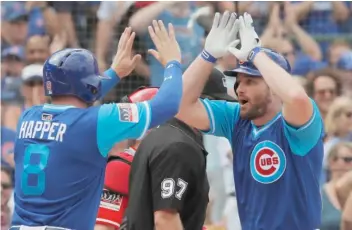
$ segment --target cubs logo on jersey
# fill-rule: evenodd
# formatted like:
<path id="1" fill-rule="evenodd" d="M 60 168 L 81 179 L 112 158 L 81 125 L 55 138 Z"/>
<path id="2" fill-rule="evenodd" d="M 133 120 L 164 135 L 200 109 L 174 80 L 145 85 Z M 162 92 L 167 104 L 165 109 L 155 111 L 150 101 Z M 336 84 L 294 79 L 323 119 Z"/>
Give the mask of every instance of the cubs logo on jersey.
<path id="1" fill-rule="evenodd" d="M 273 142 L 269 141 L 262 141 L 255 146 L 251 154 L 250 163 L 250 168 L 252 176 L 257 182 L 265 184 L 269 184 L 276 181 L 283 175 L 286 168 L 286 157 L 282 149 L 278 145 Z"/>

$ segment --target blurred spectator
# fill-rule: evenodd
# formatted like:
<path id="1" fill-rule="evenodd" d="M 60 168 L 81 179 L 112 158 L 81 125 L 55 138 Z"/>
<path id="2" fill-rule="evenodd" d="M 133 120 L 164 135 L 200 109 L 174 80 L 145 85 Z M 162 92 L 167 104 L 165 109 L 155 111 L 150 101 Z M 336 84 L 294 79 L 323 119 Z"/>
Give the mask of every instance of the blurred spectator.
<path id="1" fill-rule="evenodd" d="M 246 12 L 247 12 L 252 15 L 254 22 L 254 26 L 256 29 L 257 34 L 261 34 L 266 25 L 268 16 L 269 16 L 271 7 L 272 7 L 272 2 L 252 1 L 239 1 L 234 4 L 238 4 L 238 7 L 236 7 L 236 11 L 238 9 L 237 13 L 241 15 Z"/>
<path id="2" fill-rule="evenodd" d="M 1 166 L 4 166 L 10 168 L 14 168 L 14 162 L 13 158 L 14 148 L 14 143 L 16 136 L 16 134 L 14 130 L 11 130 L 3 126 L 1 126 Z"/>
<path id="3" fill-rule="evenodd" d="M 336 64 L 336 68 L 340 71 L 341 79 L 343 82 L 343 92 L 347 95 L 352 96 L 352 50 L 350 50 L 343 53 L 342 53 L 337 63 Z"/>
<path id="4" fill-rule="evenodd" d="M 37 105 L 42 104 L 46 102 L 46 98 L 44 94 L 43 81 L 43 65 L 41 64 L 32 64 L 25 67 L 22 72 L 22 79 L 23 83 L 22 90 L 22 94 L 25 99 L 24 103 L 24 107 L 23 110 L 31 107 Z"/>
<path id="5" fill-rule="evenodd" d="M 336 185 L 342 178 L 346 173 L 352 170 L 352 142 L 341 142 L 332 148 L 328 155 L 328 167 L 330 174 L 330 180 L 323 186 L 322 193 L 322 208 L 323 206 L 322 215 L 322 221 L 320 229 L 323 230 L 341 230 L 341 210 L 343 210 L 341 203 L 338 198 L 337 194 Z"/>
<path id="6" fill-rule="evenodd" d="M 349 172 L 346 172 L 342 177 L 336 184 L 336 192 L 343 211 L 342 212 L 341 230 L 348 230 L 352 229 L 352 170 L 349 170 Z M 349 159 L 350 163 L 352 161 L 352 157 L 350 157 Z"/>
<path id="7" fill-rule="evenodd" d="M 2 49 L 12 45 L 24 45 L 27 38 L 28 38 L 34 35 L 40 35 L 49 34 L 53 38 L 59 35 L 60 31 L 58 26 L 58 22 L 55 11 L 49 6 L 48 6 L 46 1 L 34 1 L 20 2 L 15 1 L 11 2 L 2 2 L 2 35 Z"/>
<path id="8" fill-rule="evenodd" d="M 148 2 L 118 1 L 113 2 L 103 1 L 100 5 L 97 14 L 98 21 L 96 34 L 95 49 L 100 71 L 105 71 L 111 63 L 112 58 L 115 54 L 110 47 L 113 46 L 113 47 L 117 46 L 118 38 L 122 33 L 124 28 L 128 25 L 129 19 L 136 11 L 153 3 L 149 1 Z M 148 84 L 150 73 L 148 65 L 144 61 L 140 61 L 137 65 L 130 77 L 121 81 L 114 92 L 109 93 L 104 99 L 106 101 L 114 101 L 119 100 L 119 98 L 129 93 L 134 89 L 140 86 Z M 146 51 L 143 44 L 137 34 L 133 45 L 133 49 L 144 57 L 145 57 Z M 112 38 L 117 37 L 117 40 Z"/>
<path id="9" fill-rule="evenodd" d="M 27 12 L 23 3 L 19 2 L 1 2 L 2 8 L 2 31 L 1 36 L 2 40 L 1 44 L 2 50 L 10 46 L 19 45 L 24 45 L 28 32 L 28 28 L 27 24 L 28 20 L 28 16 Z"/>
<path id="10" fill-rule="evenodd" d="M 51 53 L 50 50 L 50 46 L 49 37 L 36 35 L 29 38 L 27 41 L 25 49 L 26 53 L 26 60 L 27 64 L 36 64 L 34 63 L 40 64 L 44 64 L 45 60 L 49 57 Z"/>
<path id="11" fill-rule="evenodd" d="M 1 229 L 7 229 L 10 227 L 11 221 L 11 211 L 8 205 L 9 200 L 12 195 L 13 189 L 12 178 L 12 173 L 10 169 L 3 167 L 1 167 Z"/>
<path id="12" fill-rule="evenodd" d="M 325 130 L 327 137 L 326 141 L 324 145 L 324 154 L 325 158 L 326 158 L 332 147 L 339 142 L 344 141 L 352 141 L 352 99 L 343 95 L 342 97 L 336 98 L 330 107 L 325 120 Z"/>
<path id="13" fill-rule="evenodd" d="M 343 23 L 348 19 L 349 15 L 348 5 L 344 2 L 338 1 L 308 1 L 304 2 L 293 2 L 294 4 L 293 10 L 297 14 L 299 19 L 302 24 L 303 28 L 309 33 L 315 35 L 335 35 L 341 32 L 339 27 L 339 23 Z M 323 54 L 326 54 L 328 47 L 329 42 L 325 41 L 320 42 L 321 47 L 323 51 Z"/>
<path id="14" fill-rule="evenodd" d="M 351 48 L 347 41 L 339 39 L 336 39 L 331 43 L 329 47 L 328 58 L 329 65 L 333 67 L 336 67 L 337 63 L 341 57 L 345 52 L 351 51 Z"/>
<path id="15" fill-rule="evenodd" d="M 313 98 L 317 104 L 323 119 L 325 118 L 330 106 L 336 97 L 341 95 L 342 91 L 342 84 L 340 80 L 340 76 L 336 70 L 330 68 L 326 68 L 312 73 L 308 76 L 308 80 L 306 85 L 306 89 L 309 96 Z"/>
<path id="16" fill-rule="evenodd" d="M 302 28 L 298 23 L 297 16 L 292 9 L 293 7 L 290 2 L 283 2 L 281 3 L 273 3 L 272 11 L 269 23 L 261 37 L 262 42 L 264 46 L 271 48 L 284 55 L 288 60 L 292 69 L 292 74 L 304 76 L 311 71 L 320 69 L 326 66 L 326 64 L 322 62 L 322 54 L 318 43 L 306 32 Z M 294 44 L 286 37 L 293 37 L 297 43 L 299 49 L 295 48 Z M 283 9 L 285 13 L 285 20 L 281 22 L 280 11 Z"/>
<path id="17" fill-rule="evenodd" d="M 165 25 L 171 23 L 175 26 L 176 38 L 179 42 L 182 53 L 182 63 L 183 69 L 187 68 L 190 63 L 196 58 L 203 48 L 203 43 L 204 29 L 196 23 L 191 30 L 187 26 L 191 15 L 196 9 L 195 5 L 191 2 L 166 2 L 157 2 L 149 5 L 137 11 L 130 19 L 130 24 L 133 29 L 140 37 L 143 42 L 144 42 L 147 49 L 153 49 L 154 47 L 147 31 L 148 27 L 154 19 L 158 20 L 162 20 Z M 163 67 L 155 58 L 148 54 L 148 63 L 151 74 L 151 85 L 159 87 L 163 80 Z"/>
<path id="18" fill-rule="evenodd" d="M 85 1 L 87 2 L 79 1 L 55 1 L 53 2 L 49 2 L 48 4 L 53 6 L 57 13 L 57 19 L 59 23 L 58 26 L 58 31 L 63 31 L 67 36 L 67 43 L 68 47 L 75 48 L 81 47 L 88 48 L 90 37 L 95 33 L 85 33 L 87 29 L 87 23 L 90 16 L 95 16 L 95 12 L 98 8 L 97 6 L 101 3 L 98 1 Z M 91 23 L 89 30 L 95 30 Z M 82 32 L 77 35 L 76 31 Z M 90 22 L 93 23 L 93 21 Z"/>
<path id="19" fill-rule="evenodd" d="M 1 59 L 2 77 L 19 77 L 24 66 L 24 61 L 25 57 L 24 48 L 21 46 L 13 46 L 7 48 L 2 51 L 1 55 Z"/>

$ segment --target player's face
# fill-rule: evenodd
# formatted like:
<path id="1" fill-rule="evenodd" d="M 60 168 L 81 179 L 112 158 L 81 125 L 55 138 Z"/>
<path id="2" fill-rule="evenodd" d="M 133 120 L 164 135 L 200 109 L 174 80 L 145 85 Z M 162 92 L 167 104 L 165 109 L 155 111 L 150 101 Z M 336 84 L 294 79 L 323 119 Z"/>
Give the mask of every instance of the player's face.
<path id="1" fill-rule="evenodd" d="M 253 120 L 262 116 L 266 113 L 268 105 L 270 104 L 272 97 L 269 88 L 262 78 L 258 77 L 253 77 L 243 74 L 239 74 L 236 80 L 238 86 L 236 91 L 238 96 L 238 100 L 240 104 L 240 114 L 241 118 Z"/>
<path id="2" fill-rule="evenodd" d="M 331 157 L 329 163 L 329 167 L 331 172 L 335 178 L 338 178 L 342 176 L 347 172 L 352 170 L 352 149 L 349 148 L 345 146 L 341 146 L 338 150 L 336 155 Z"/>

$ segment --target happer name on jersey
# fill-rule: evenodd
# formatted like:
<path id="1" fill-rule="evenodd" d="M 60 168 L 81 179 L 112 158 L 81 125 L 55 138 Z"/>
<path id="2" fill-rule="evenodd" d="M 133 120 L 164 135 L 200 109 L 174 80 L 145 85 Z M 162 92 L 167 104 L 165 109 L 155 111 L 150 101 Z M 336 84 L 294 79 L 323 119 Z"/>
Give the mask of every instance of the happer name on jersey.
<path id="1" fill-rule="evenodd" d="M 25 121 L 21 123 L 21 127 L 20 129 L 18 138 L 21 139 L 25 139 L 23 138 L 29 139 L 33 138 L 50 140 L 53 141 L 63 142 L 63 138 L 65 133 L 67 129 L 67 125 L 64 123 L 55 122 L 43 121 Z"/>

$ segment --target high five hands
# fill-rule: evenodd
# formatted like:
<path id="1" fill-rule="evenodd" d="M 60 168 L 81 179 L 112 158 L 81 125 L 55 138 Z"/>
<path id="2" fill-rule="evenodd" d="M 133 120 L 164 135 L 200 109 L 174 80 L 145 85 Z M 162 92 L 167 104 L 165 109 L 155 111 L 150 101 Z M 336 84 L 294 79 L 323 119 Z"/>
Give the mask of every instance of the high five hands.
<path id="1" fill-rule="evenodd" d="M 168 32 L 166 29 L 162 21 L 160 20 L 153 20 L 152 25 L 148 27 L 149 34 L 156 48 L 157 49 L 149 49 L 148 52 L 152 55 L 165 67 L 168 62 L 172 61 L 176 61 L 181 62 L 181 51 L 178 43 L 176 39 L 173 25 L 170 22 L 168 25 Z"/>

